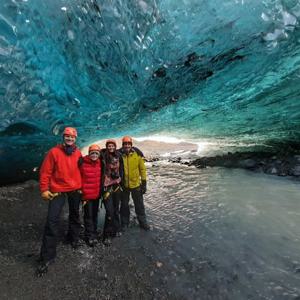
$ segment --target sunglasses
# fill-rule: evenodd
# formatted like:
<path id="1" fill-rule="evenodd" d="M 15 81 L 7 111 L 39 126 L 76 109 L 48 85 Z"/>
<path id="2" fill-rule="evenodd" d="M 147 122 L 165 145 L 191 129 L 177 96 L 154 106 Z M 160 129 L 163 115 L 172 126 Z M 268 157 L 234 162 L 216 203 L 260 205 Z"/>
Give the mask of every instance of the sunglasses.
<path id="1" fill-rule="evenodd" d="M 100 153 L 96 151 L 93 151 L 88 154 L 90 155 L 100 155 Z"/>

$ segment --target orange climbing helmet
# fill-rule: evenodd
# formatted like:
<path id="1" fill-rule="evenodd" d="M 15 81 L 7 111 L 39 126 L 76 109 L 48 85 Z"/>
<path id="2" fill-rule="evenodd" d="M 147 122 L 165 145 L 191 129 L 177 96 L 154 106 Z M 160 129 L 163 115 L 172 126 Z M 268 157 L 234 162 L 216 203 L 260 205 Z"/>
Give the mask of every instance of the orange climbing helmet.
<path id="1" fill-rule="evenodd" d="M 96 152 L 94 151 L 100 152 L 101 150 L 100 146 L 96 145 L 98 144 L 93 144 L 91 145 L 90 145 L 88 150 L 89 152 L 89 153 L 93 151 Z"/>
<path id="2" fill-rule="evenodd" d="M 127 143 L 131 143 L 132 145 L 132 138 L 129 136 L 124 136 L 122 139 L 122 144 Z"/>
<path id="3" fill-rule="evenodd" d="M 68 135 L 73 136 L 77 138 L 77 130 L 75 128 L 71 127 L 66 127 L 63 132 L 63 135 Z"/>

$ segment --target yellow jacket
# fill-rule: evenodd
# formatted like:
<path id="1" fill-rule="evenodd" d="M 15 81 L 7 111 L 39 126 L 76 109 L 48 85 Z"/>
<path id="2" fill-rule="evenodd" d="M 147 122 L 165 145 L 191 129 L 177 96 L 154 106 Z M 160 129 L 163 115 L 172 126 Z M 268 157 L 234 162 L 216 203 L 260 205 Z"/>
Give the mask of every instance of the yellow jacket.
<path id="1" fill-rule="evenodd" d="M 141 180 L 146 180 L 146 169 L 143 157 L 141 157 L 138 153 L 133 150 L 128 154 L 122 154 L 123 161 L 124 165 L 124 184 L 126 188 L 130 188 L 131 189 L 140 186 L 141 182 Z"/>

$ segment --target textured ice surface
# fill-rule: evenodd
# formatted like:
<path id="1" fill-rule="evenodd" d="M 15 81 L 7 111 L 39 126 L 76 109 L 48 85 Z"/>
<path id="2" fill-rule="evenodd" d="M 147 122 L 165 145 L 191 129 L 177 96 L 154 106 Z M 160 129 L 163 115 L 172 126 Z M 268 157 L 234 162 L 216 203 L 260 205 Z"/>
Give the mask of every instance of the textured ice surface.
<path id="1" fill-rule="evenodd" d="M 260 142 L 271 140 L 290 142 L 299 140 L 299 85 L 300 37 L 299 28 L 300 6 L 299 1 L 259 0 L 172 0 L 84 1 L 50 0 L 1 0 L 0 5 L 0 146 L 1 178 L 8 178 L 7 164 L 20 175 L 25 169 L 27 173 L 38 164 L 46 149 L 57 140 L 65 124 L 78 127 L 82 143 L 105 137 L 126 134 L 142 135 L 161 132 L 182 137 L 229 138 L 239 141 Z"/>

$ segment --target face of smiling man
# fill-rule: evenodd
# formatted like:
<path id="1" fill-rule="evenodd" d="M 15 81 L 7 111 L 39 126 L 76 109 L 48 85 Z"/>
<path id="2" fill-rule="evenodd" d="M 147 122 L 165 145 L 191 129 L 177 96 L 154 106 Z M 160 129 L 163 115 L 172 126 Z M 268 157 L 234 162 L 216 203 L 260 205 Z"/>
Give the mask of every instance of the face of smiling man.
<path id="1" fill-rule="evenodd" d="M 73 146 L 71 145 L 75 144 L 76 138 L 75 136 L 69 135 L 64 135 L 63 138 L 65 144 L 69 146 Z"/>
<path id="2" fill-rule="evenodd" d="M 132 143 L 130 142 L 123 142 L 123 147 L 125 152 L 128 153 L 129 153 L 132 147 Z"/>

